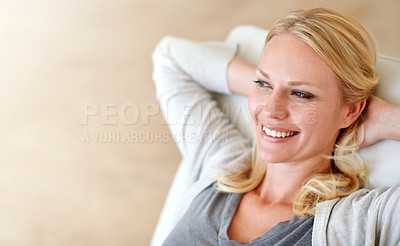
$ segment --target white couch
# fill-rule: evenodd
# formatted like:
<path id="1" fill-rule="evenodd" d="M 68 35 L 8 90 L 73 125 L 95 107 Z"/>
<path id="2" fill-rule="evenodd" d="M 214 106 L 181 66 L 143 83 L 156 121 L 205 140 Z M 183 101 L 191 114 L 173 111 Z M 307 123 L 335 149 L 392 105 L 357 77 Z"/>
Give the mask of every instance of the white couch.
<path id="1" fill-rule="evenodd" d="M 400 142 L 385 140 L 360 150 L 359 153 L 367 165 L 369 170 L 369 176 L 371 188 L 394 184 L 400 182 Z M 233 29 L 229 34 L 226 41 L 231 43 L 235 43 L 239 45 L 239 49 L 238 56 L 243 59 L 255 65 L 257 65 L 264 43 L 268 30 L 253 26 L 242 25 Z M 391 103 L 400 104 L 400 60 L 394 58 L 383 56 L 378 56 L 377 69 L 380 79 L 379 83 L 374 94 L 382 98 Z M 215 98 L 221 106 L 229 103 L 229 110 L 228 115 L 230 119 L 242 132 L 247 137 L 252 138 L 251 125 L 250 118 L 247 111 L 247 98 L 236 95 L 229 96 L 216 94 Z M 152 240 L 152 245 L 160 245 L 170 230 L 171 225 L 170 221 L 175 201 L 178 200 L 185 188 L 179 186 L 180 180 L 184 173 L 178 172 L 174 179 L 173 184 L 169 193 Z"/>

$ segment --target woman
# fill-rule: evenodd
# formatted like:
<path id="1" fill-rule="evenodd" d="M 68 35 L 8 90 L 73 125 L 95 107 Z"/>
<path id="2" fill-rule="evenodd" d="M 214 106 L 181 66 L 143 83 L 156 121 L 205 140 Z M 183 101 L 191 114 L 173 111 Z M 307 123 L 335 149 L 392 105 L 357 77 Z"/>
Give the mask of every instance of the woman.
<path id="1" fill-rule="evenodd" d="M 371 92 L 378 80 L 374 69 L 376 57 L 374 44 L 371 37 L 363 27 L 353 20 L 333 11 L 320 9 L 294 11 L 276 23 L 269 34 L 258 67 L 254 67 L 235 57 L 236 47 L 222 43 L 200 43 L 169 37 L 162 40 L 153 54 L 155 82 L 158 96 L 173 136 L 184 136 L 176 142 L 182 154 L 185 168 L 190 169 L 193 176 L 188 178 L 189 189 L 181 206 L 183 213 L 164 245 L 321 245 L 327 244 L 342 245 L 360 245 L 371 244 L 394 245 L 399 243 L 400 229 L 395 224 L 400 217 L 400 209 L 396 202 L 400 199 L 400 186 L 370 191 L 366 190 L 366 169 L 356 152 L 360 145 L 368 145 L 386 138 L 400 140 L 400 128 L 395 124 L 400 118 L 399 108 L 372 96 Z M 231 92 L 249 96 L 248 104 L 255 142 L 254 153 L 251 153 L 251 144 L 228 122 L 207 91 Z M 186 136 L 196 136 L 198 141 L 190 141 Z M 388 122 L 395 127 L 380 127 Z M 198 138 L 207 135 L 213 138 Z"/>

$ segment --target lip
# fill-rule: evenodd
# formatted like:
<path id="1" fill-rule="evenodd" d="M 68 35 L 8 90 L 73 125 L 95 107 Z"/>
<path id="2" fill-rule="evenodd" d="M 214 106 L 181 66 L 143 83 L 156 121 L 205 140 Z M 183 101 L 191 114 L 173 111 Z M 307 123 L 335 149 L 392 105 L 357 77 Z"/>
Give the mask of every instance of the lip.
<path id="1" fill-rule="evenodd" d="M 268 142 L 275 143 L 282 143 L 293 140 L 296 137 L 300 134 L 300 132 L 295 130 L 292 130 L 285 128 L 271 126 L 267 126 L 262 124 L 260 124 L 260 129 L 262 138 Z M 291 136 L 282 138 L 283 137 L 273 137 L 268 135 L 264 132 L 263 127 L 265 127 L 271 130 L 274 130 L 278 132 L 294 132 L 296 133 Z"/>

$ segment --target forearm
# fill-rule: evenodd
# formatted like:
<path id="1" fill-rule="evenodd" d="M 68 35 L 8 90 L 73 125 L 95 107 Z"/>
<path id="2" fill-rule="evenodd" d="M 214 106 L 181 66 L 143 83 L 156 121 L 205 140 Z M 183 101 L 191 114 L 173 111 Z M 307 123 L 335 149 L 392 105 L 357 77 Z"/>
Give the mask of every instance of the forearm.
<path id="1" fill-rule="evenodd" d="M 396 105 L 390 104 L 379 98 L 372 96 L 368 103 L 367 113 L 367 117 L 362 126 L 364 133 L 364 141 L 360 147 L 365 147 L 385 139 L 400 141 L 400 106 Z"/>
<path id="2" fill-rule="evenodd" d="M 231 92 L 242 95 L 247 97 L 249 94 L 252 86 L 255 79 L 256 66 L 246 62 L 241 59 L 237 57 L 234 57 L 229 64 L 227 72 L 228 85 L 231 91 Z"/>
<path id="3" fill-rule="evenodd" d="M 385 116 L 383 123 L 383 129 L 384 135 L 381 137 L 384 139 L 389 139 L 397 141 L 400 141 L 400 106 L 391 104 L 390 105 L 389 104 L 385 113 L 386 118 Z"/>

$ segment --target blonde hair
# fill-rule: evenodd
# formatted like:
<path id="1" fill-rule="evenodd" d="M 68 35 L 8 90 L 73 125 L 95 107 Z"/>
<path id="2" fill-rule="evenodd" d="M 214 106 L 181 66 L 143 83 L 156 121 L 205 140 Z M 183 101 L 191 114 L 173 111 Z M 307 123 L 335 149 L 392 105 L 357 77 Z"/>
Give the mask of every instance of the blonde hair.
<path id="1" fill-rule="evenodd" d="M 353 19 L 331 10 L 320 8 L 294 11 L 276 22 L 266 39 L 266 43 L 275 36 L 284 33 L 290 33 L 306 43 L 319 55 L 334 72 L 340 80 L 340 88 L 344 102 L 354 103 L 361 102 L 369 98 L 374 87 L 377 83 L 378 77 L 374 69 L 376 61 L 376 50 L 373 38 L 365 28 Z M 335 144 L 333 155 L 326 157 L 332 159 L 333 165 L 330 173 L 319 173 L 308 178 L 303 185 L 293 204 L 293 210 L 297 216 L 315 215 L 316 204 L 326 200 L 346 196 L 359 189 L 367 186 L 367 173 L 366 168 L 357 151 L 362 140 L 357 138 L 357 130 L 365 117 L 366 111 L 365 108 L 360 117 L 347 128 L 341 130 Z M 253 160 L 248 169 L 239 173 L 230 172 L 220 177 L 217 181 L 217 187 L 221 190 L 229 192 L 242 193 L 250 191 L 257 187 L 265 176 L 267 166 L 258 156 L 254 150 Z"/>

